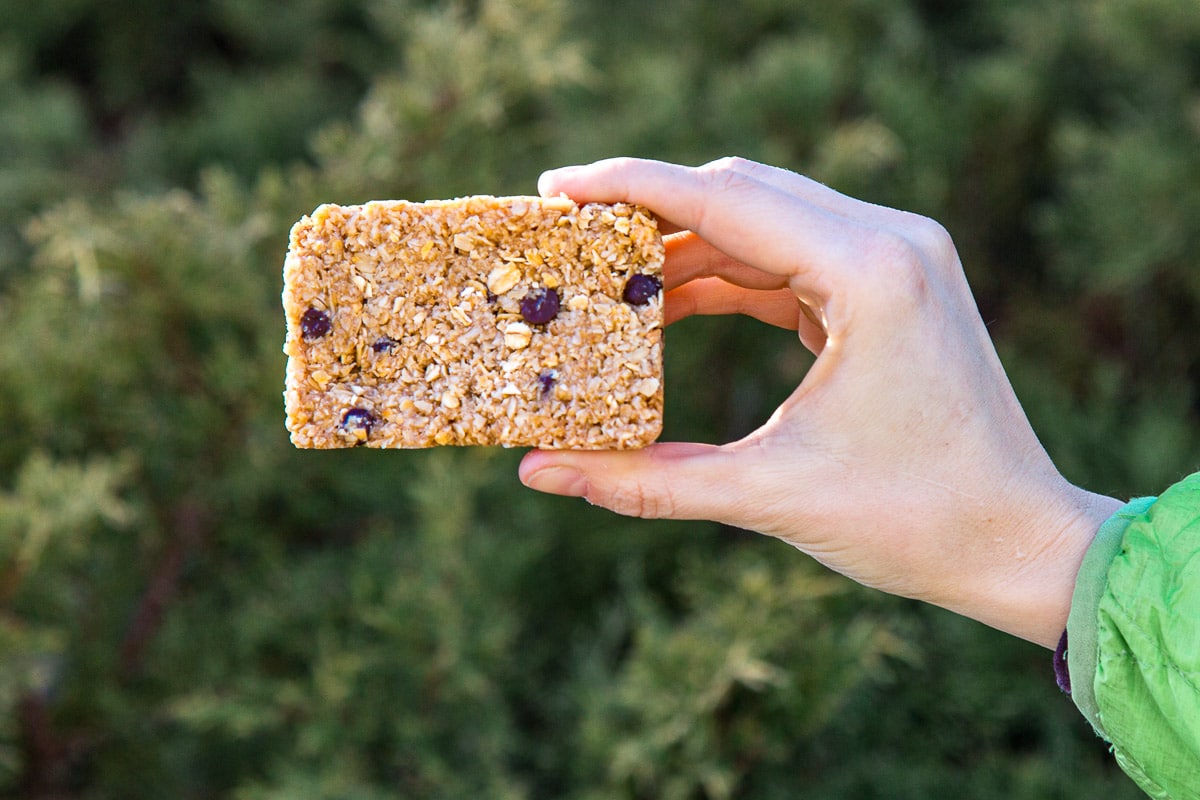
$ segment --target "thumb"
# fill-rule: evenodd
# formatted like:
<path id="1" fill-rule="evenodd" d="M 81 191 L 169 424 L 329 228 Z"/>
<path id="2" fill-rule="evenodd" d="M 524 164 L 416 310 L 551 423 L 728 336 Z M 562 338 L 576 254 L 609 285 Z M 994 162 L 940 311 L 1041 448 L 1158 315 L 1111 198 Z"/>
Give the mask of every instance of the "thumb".
<path id="1" fill-rule="evenodd" d="M 586 498 L 590 502 L 623 515 L 647 518 L 695 519 L 723 519 L 728 515 L 730 500 L 741 495 L 732 485 L 737 473 L 729 467 L 729 455 L 724 449 L 713 445 L 686 443 L 658 443 L 636 451 L 532 451 L 523 458 L 519 471 L 520 480 L 529 488 L 553 494 Z"/>

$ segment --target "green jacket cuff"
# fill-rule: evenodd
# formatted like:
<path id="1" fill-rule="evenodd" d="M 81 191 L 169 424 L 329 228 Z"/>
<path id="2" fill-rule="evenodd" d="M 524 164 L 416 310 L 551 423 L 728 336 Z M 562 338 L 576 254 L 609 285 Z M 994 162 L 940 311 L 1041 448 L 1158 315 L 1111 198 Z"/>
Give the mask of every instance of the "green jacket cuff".
<path id="1" fill-rule="evenodd" d="M 1066 656 L 1071 682 L 1071 697 L 1077 707 L 1101 737 L 1110 740 L 1101 722 L 1094 689 L 1094 679 L 1098 663 L 1098 612 L 1101 599 L 1105 591 L 1109 567 L 1121 549 L 1124 534 L 1133 520 L 1147 511 L 1157 498 L 1145 497 L 1132 500 L 1120 509 L 1101 526 L 1086 554 L 1077 578 L 1067 625 L 1068 648 Z"/>

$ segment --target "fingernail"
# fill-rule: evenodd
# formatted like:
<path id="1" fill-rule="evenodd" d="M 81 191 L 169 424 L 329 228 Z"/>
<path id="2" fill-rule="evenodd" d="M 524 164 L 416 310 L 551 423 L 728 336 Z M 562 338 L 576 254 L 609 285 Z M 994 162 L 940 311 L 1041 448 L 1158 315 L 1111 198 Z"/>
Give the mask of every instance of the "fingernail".
<path id="1" fill-rule="evenodd" d="M 572 497 L 581 497 L 585 495 L 588 487 L 586 477 L 576 469 L 568 467 L 552 466 L 538 470 L 527 476 L 524 480 L 526 486 L 537 491 L 558 495 Z"/>

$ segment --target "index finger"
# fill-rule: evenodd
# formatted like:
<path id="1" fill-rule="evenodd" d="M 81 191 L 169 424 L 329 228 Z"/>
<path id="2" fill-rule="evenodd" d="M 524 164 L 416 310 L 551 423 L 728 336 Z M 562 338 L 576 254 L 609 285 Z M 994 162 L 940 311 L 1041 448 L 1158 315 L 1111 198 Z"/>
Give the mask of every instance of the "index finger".
<path id="1" fill-rule="evenodd" d="M 546 197 L 562 193 L 577 201 L 630 202 L 645 206 L 667 221 L 694 233 L 738 261 L 787 278 L 796 290 L 826 299 L 832 294 L 833 274 L 854 266 L 853 248 L 864 232 L 861 224 L 736 169 L 730 159 L 695 168 L 642 159 L 618 158 L 545 172 L 539 181 L 539 191 Z"/>

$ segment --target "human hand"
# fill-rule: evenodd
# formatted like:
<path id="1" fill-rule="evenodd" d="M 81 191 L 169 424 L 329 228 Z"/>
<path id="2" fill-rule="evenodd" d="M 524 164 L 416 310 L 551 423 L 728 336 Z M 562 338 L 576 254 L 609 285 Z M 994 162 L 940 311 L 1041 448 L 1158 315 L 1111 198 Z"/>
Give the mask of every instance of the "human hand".
<path id="1" fill-rule="evenodd" d="M 669 230 L 664 277 L 666 322 L 697 314 L 742 313 L 798 331 L 800 342 L 818 356 L 799 386 L 760 429 L 730 444 L 662 443 L 629 452 L 532 451 L 521 461 L 521 481 L 536 490 L 578 497 L 620 513 L 645 517 L 714 520 L 781 538 L 830 567 L 870 587 L 936 604 L 1052 648 L 1064 629 L 1076 572 L 1096 529 L 1120 504 L 1074 487 L 1060 475 L 1039 443 L 1015 397 L 976 308 L 951 239 L 942 227 L 929 219 L 851 199 L 800 175 L 739 159 L 725 159 L 696 169 L 628 158 L 546 172 L 538 185 L 543 195 L 565 194 L 578 201 L 635 202 L 651 208 Z"/>

